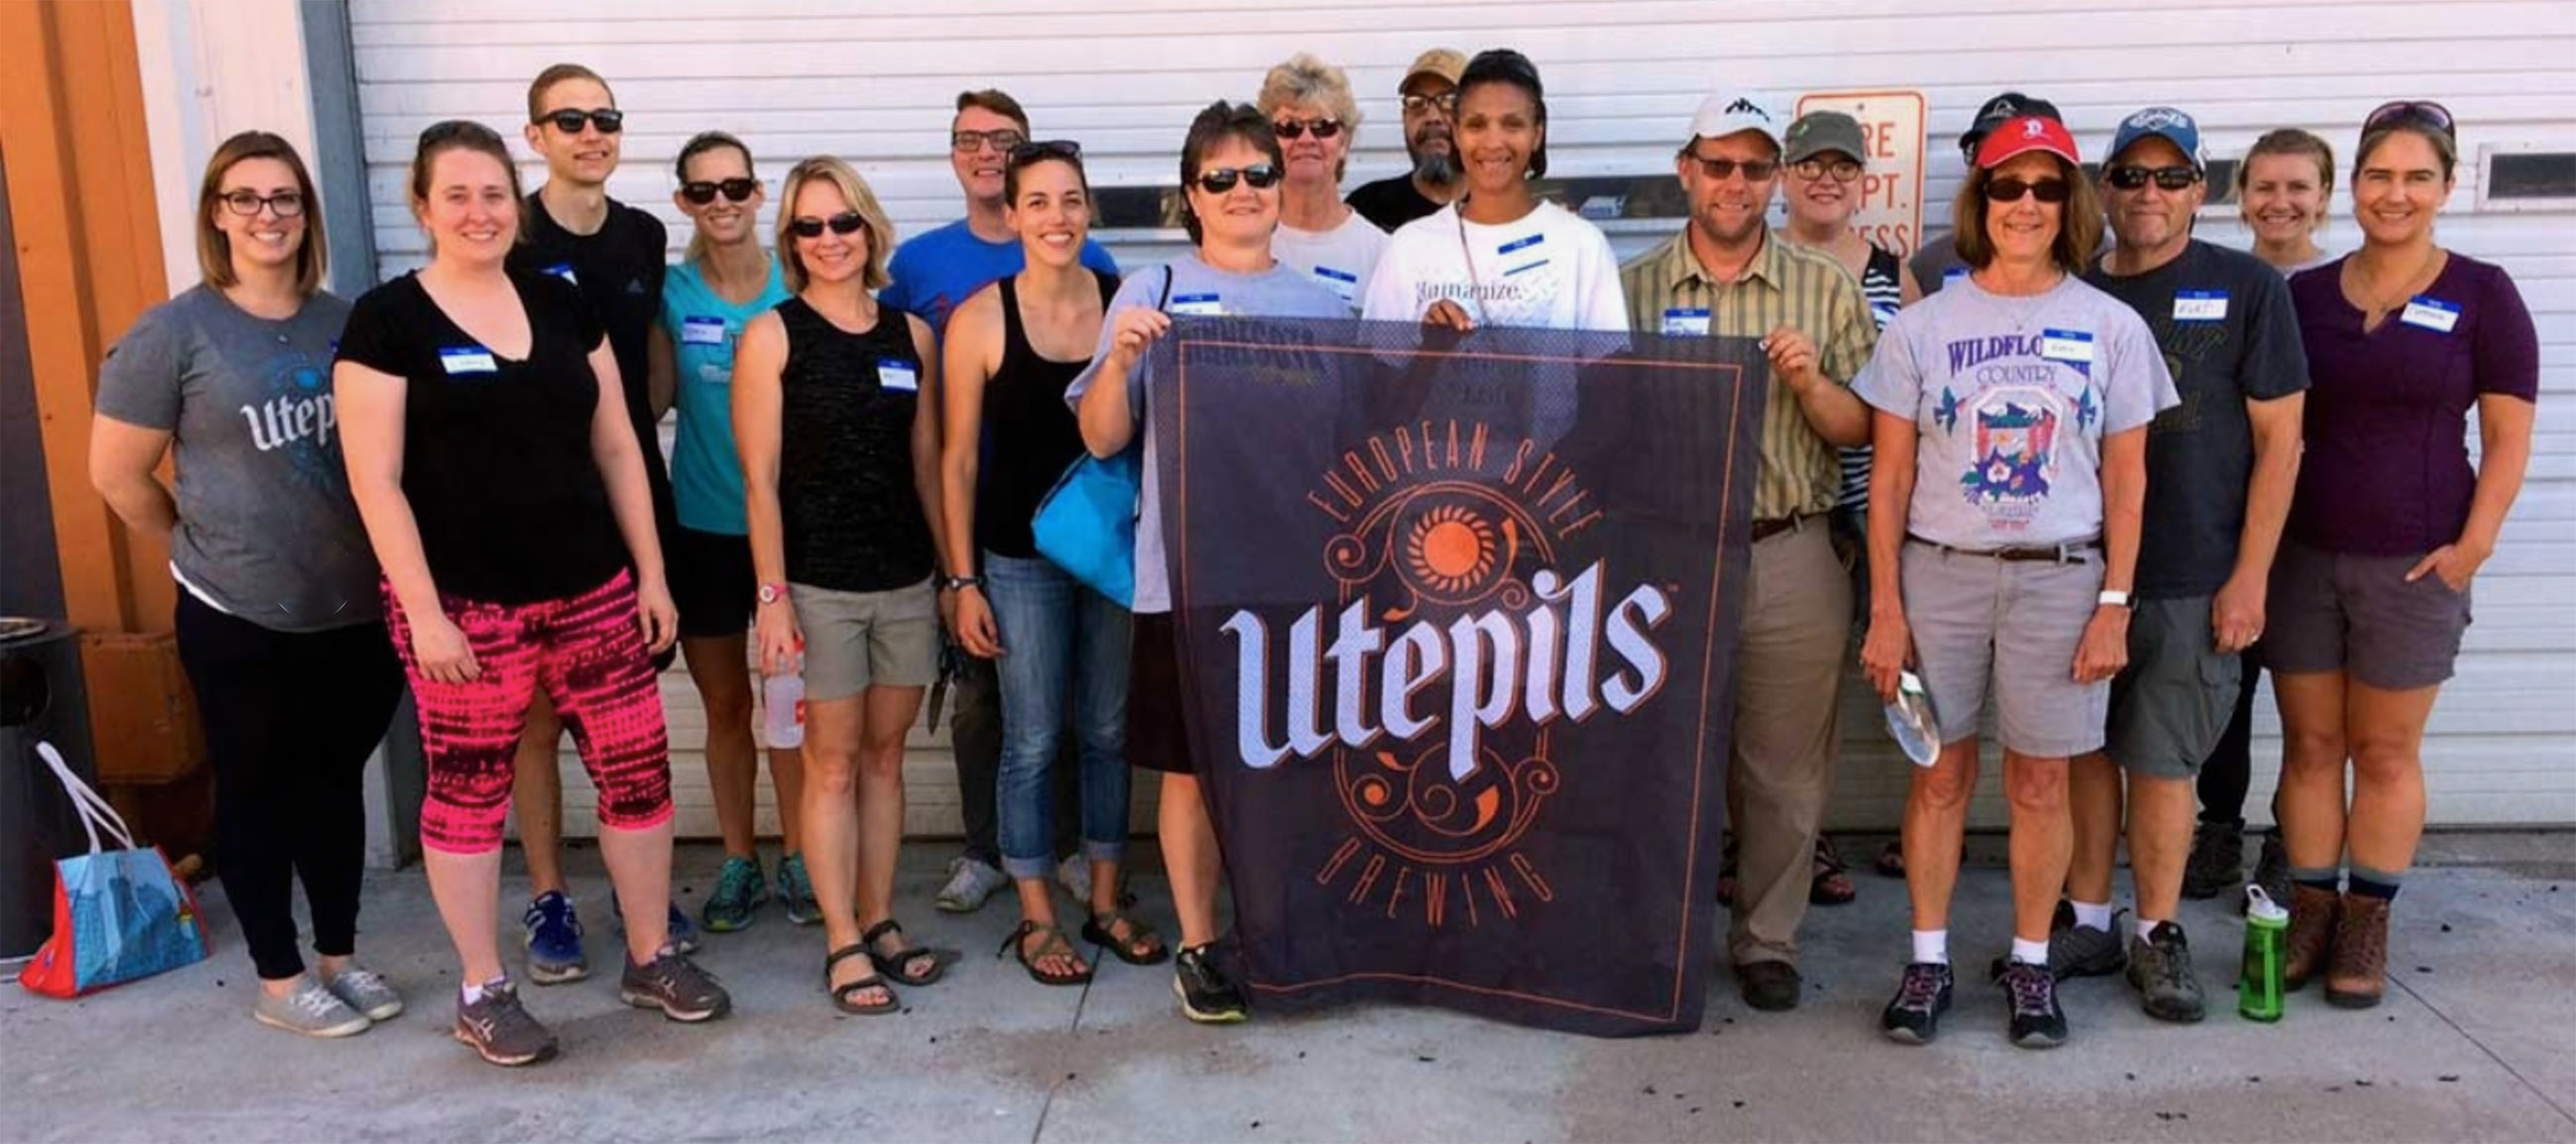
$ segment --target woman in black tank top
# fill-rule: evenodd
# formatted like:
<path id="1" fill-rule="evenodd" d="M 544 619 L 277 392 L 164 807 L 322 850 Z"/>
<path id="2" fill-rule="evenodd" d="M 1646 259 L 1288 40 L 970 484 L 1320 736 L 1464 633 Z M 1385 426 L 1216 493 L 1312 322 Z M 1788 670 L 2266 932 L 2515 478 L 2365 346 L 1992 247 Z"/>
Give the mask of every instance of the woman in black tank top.
<path id="1" fill-rule="evenodd" d="M 1018 891 L 1024 919 L 1011 938 L 1024 968 L 1042 984 L 1078 984 L 1092 973 L 1056 918 L 1048 878 L 1056 855 L 1051 802 L 1059 740 L 1069 720 L 1079 745 L 1082 842 L 1093 876 L 1083 937 L 1134 965 L 1159 962 L 1168 950 L 1159 935 L 1121 911 L 1118 899 L 1131 781 L 1124 752 L 1131 634 L 1127 610 L 1077 581 L 1037 551 L 1030 524 L 1041 500 L 1085 449 L 1064 392 L 1089 363 L 1117 280 L 1079 263 L 1089 221 L 1088 193 L 1077 147 L 1070 143 L 1033 143 L 1016 148 L 1006 169 L 1006 217 L 1021 238 L 1027 269 L 971 297 L 952 314 L 946 336 L 942 558 L 955 592 L 943 597 L 952 629 L 969 653 L 996 661 L 1005 733 L 998 783 L 999 850 Z"/>
<path id="2" fill-rule="evenodd" d="M 747 325 L 737 347 L 731 398 L 758 589 L 756 626 L 764 674 L 786 672 L 802 647 L 806 700 L 806 775 L 799 815 L 811 879 L 827 937 L 826 980 L 833 1003 L 847 1013 L 881 1013 L 899 1008 L 889 985 L 927 985 L 942 975 L 942 957 L 911 945 L 891 917 L 892 880 L 904 822 L 902 767 L 905 739 L 936 670 L 937 621 L 932 582 L 936 549 L 936 350 L 922 319 L 875 304 L 868 291 L 883 286 L 894 232 L 872 193 L 846 162 L 820 156 L 797 165 L 786 178 L 775 248 L 791 298 Z"/>

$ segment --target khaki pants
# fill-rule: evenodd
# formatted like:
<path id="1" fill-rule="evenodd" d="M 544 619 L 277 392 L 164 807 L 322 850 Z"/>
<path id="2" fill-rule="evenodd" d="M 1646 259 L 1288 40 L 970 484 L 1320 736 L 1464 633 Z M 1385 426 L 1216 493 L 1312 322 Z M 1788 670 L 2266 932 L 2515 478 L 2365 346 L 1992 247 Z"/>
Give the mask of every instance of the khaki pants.
<path id="1" fill-rule="evenodd" d="M 1744 603 L 1730 762 L 1729 789 L 1737 800 L 1738 883 L 1729 938 L 1730 957 L 1738 965 L 1761 961 L 1795 962 L 1795 934 L 1808 909 L 1813 855 L 1838 753 L 1837 698 L 1851 623 L 1851 588 L 1830 544 L 1827 518 L 1818 515 L 1754 545 Z"/>

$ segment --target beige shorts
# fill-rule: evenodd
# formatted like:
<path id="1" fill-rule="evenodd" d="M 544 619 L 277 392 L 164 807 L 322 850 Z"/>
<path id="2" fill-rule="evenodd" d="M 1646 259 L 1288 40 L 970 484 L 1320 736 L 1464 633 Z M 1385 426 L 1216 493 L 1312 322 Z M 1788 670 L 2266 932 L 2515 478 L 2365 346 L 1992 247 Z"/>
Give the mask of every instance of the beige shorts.
<path id="1" fill-rule="evenodd" d="M 2076 649 L 2095 610 L 2104 572 L 2098 548 L 2066 563 L 2013 561 L 1943 549 L 1910 538 L 1901 551 L 1901 578 L 1904 608 L 1944 744 L 1974 737 L 1990 700 L 2003 747 L 2024 756 L 2060 759 L 2100 749 L 2104 742 L 2110 684 L 2079 684 L 2072 679 Z"/>
<path id="2" fill-rule="evenodd" d="M 845 592 L 791 583 L 790 600 L 805 641 L 803 677 L 807 701 L 816 702 L 850 698 L 872 687 L 927 687 L 935 677 L 940 643 L 936 595 L 930 579 L 917 584 L 882 592 Z"/>

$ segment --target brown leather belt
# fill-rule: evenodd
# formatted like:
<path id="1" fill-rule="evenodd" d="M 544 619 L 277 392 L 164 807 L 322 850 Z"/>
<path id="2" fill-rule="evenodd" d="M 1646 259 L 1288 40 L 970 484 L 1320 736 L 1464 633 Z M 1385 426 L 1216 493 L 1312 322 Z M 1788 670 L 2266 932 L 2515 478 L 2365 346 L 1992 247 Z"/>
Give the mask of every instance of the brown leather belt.
<path id="1" fill-rule="evenodd" d="M 1909 532 L 1907 539 L 1911 542 L 1928 546 L 1947 554 L 1981 557 L 2009 562 L 2077 563 L 2101 547 L 2098 540 L 2086 540 L 2045 547 L 2009 547 L 1991 550 L 1972 550 L 1943 545 Z"/>
<path id="2" fill-rule="evenodd" d="M 1789 531 L 1799 526 L 1802 521 L 1818 514 L 1792 514 L 1784 517 L 1753 520 L 1750 531 L 1750 540 L 1754 543 L 1759 543 L 1783 532 Z"/>

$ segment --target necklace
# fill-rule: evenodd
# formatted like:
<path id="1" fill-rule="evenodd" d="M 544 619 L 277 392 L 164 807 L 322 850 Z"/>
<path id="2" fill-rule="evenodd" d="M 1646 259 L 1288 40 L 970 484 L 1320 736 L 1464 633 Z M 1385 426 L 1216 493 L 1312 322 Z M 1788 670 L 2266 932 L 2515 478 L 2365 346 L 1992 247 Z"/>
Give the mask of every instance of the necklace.
<path id="1" fill-rule="evenodd" d="M 2367 272 L 2358 265 L 2360 258 L 2347 259 L 2344 269 L 2343 283 L 2348 300 L 2355 294 L 2360 294 L 2364 330 L 2373 329 L 2382 323 L 2390 312 L 2400 308 L 2430 282 L 2417 283 L 2442 255 L 2440 246 L 2430 246 L 2425 255 L 2409 273 L 2398 280 L 2398 288 L 2393 294 L 2371 290 Z"/>

